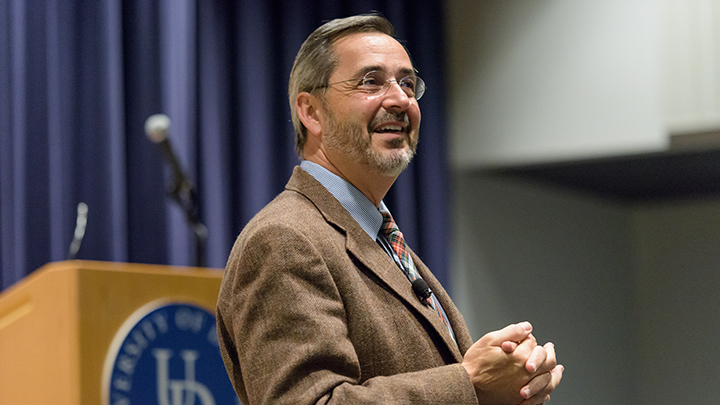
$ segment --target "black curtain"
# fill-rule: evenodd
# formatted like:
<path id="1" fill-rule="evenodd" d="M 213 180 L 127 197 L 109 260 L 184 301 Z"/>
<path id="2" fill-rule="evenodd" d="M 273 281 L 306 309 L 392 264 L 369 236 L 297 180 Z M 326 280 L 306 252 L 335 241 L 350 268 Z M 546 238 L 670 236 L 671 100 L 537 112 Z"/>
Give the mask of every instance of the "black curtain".
<path id="1" fill-rule="evenodd" d="M 409 242 L 442 281 L 447 280 L 448 225 L 448 179 L 445 149 L 443 7 L 441 0 L 336 1 L 324 0 L 221 1 L 201 0 L 0 0 L 0 287 L 8 287 L 47 262 L 65 259 L 75 226 L 78 202 L 88 205 L 87 231 L 77 259 L 185 265 L 194 265 L 196 257 L 195 241 L 179 207 L 169 199 L 164 189 L 171 175 L 157 147 L 145 137 L 144 122 L 151 114 L 164 113 L 171 117 L 170 138 L 175 151 L 198 189 L 200 218 L 208 227 L 207 265 L 222 268 L 234 241 L 244 224 L 282 189 L 297 162 L 287 97 L 287 81 L 294 57 L 304 38 L 325 20 L 377 10 L 392 21 L 429 89 L 420 103 L 423 117 L 417 158 L 395 184 L 386 201 Z"/>

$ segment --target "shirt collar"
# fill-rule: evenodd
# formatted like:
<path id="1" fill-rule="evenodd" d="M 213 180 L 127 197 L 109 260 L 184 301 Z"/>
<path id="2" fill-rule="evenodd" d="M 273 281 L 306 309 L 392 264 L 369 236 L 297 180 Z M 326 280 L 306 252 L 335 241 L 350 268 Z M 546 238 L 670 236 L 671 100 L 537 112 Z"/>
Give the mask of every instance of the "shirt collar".
<path id="1" fill-rule="evenodd" d="M 350 214 L 360 226 L 373 240 L 377 239 L 383 220 L 381 212 L 390 212 L 381 200 L 379 209 L 360 191 L 350 183 L 318 164 L 307 160 L 302 160 L 300 167 L 322 184 L 341 204 Z"/>

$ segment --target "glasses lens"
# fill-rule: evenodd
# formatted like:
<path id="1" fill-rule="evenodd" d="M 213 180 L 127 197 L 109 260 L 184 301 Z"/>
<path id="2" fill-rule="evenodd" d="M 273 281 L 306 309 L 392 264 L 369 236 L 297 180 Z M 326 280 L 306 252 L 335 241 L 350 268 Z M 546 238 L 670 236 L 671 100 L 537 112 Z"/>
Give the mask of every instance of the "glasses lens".
<path id="1" fill-rule="evenodd" d="M 414 88 L 415 94 L 415 99 L 418 100 L 424 95 L 426 88 L 425 82 L 419 77 L 415 77 L 415 90 Z"/>
<path id="2" fill-rule="evenodd" d="M 394 81 L 396 80 L 388 79 L 384 73 L 379 71 L 371 71 L 364 76 L 362 82 L 362 87 L 368 94 L 373 95 L 386 92 Z M 425 92 L 426 88 L 424 81 L 419 77 L 415 76 L 408 76 L 397 82 L 397 83 L 409 97 L 413 97 L 417 100 L 419 100 Z"/>
<path id="3" fill-rule="evenodd" d="M 419 77 L 415 76 L 409 76 L 400 80 L 399 84 L 409 97 L 415 97 L 416 100 L 421 98 L 425 91 L 425 84 L 423 80 Z"/>
<path id="4" fill-rule="evenodd" d="M 369 94 L 376 94 L 382 90 L 386 81 L 384 76 L 381 72 L 375 71 L 371 71 L 366 74 L 363 78 L 362 85 L 365 91 Z"/>

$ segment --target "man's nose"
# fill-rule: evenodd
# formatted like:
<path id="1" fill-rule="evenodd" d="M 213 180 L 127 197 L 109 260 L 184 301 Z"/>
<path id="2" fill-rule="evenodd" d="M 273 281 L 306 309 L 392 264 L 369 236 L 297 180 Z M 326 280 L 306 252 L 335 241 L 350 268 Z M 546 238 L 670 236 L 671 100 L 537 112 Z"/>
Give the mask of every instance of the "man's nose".
<path id="1" fill-rule="evenodd" d="M 403 111 L 408 108 L 410 104 L 412 99 L 402 88 L 400 84 L 394 79 L 387 81 L 388 88 L 384 96 L 383 104 L 386 110 L 395 109 L 399 109 Z"/>

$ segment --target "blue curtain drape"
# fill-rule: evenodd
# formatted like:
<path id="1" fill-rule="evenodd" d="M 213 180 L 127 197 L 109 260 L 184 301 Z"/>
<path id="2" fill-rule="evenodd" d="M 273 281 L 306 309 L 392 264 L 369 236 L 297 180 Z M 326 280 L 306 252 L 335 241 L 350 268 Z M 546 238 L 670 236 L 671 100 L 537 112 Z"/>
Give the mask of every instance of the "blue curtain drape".
<path id="1" fill-rule="evenodd" d="M 441 0 L 334 1 L 326 0 L 219 1 L 181 0 L 0 0 L 0 287 L 8 287 L 47 262 L 65 259 L 74 230 L 77 204 L 84 201 L 89 206 L 87 232 L 77 257 L 83 259 L 182 265 L 194 265 L 196 252 L 193 236 L 179 208 L 166 196 L 165 187 L 170 175 L 156 146 L 145 137 L 144 122 L 151 114 L 166 113 L 171 119 L 171 143 L 198 190 L 200 219 L 208 227 L 207 260 L 210 267 L 223 267 L 234 240 L 244 224 L 282 189 L 297 162 L 287 99 L 287 79 L 296 53 L 305 37 L 325 20 L 376 10 L 392 20 L 429 88 L 421 103 L 423 116 L 418 156 L 385 199 L 409 242 L 442 281 L 446 281 L 448 242 L 447 164 L 445 154 L 443 8 Z"/>

